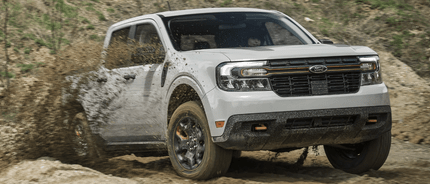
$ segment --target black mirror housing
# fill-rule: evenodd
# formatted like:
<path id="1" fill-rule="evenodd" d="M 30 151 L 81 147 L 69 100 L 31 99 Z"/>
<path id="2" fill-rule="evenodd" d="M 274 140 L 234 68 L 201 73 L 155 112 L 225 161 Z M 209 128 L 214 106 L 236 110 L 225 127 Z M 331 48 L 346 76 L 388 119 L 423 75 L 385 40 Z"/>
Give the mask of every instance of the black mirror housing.
<path id="1" fill-rule="evenodd" d="M 323 44 L 334 44 L 333 41 L 332 41 L 328 39 L 320 39 L 319 41 Z"/>

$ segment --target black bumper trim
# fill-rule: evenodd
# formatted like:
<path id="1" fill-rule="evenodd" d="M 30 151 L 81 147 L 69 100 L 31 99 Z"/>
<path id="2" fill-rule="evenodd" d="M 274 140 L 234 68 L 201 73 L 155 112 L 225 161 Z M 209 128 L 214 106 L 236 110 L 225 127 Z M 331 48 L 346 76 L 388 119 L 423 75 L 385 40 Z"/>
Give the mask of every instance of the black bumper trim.
<path id="1" fill-rule="evenodd" d="M 316 145 L 337 144 L 350 144 L 368 141 L 379 137 L 381 134 L 391 130 L 392 123 L 390 106 L 373 106 L 369 107 L 343 108 L 282 112 L 277 112 L 234 115 L 229 118 L 226 124 L 225 130 L 222 136 L 216 136 L 212 137 L 214 142 L 218 145 L 226 149 L 241 150 L 273 150 L 287 148 L 303 147 Z M 354 123 L 341 126 L 321 126 L 318 124 L 303 128 L 302 127 L 291 129 L 287 128 L 287 122 L 289 119 L 337 117 L 339 116 L 352 116 L 356 117 Z M 253 131 L 253 126 L 263 124 L 268 127 L 266 131 Z M 369 113 L 372 119 L 374 114 L 378 114 L 378 118 L 377 123 L 368 123 Z"/>

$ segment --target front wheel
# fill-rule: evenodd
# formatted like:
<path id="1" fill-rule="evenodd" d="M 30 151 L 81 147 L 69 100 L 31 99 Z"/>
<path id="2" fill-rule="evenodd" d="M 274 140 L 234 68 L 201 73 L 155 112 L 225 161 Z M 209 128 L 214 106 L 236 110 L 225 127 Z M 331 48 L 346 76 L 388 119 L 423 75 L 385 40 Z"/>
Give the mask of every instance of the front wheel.
<path id="1" fill-rule="evenodd" d="M 379 138 L 369 141 L 363 143 L 342 145 L 338 147 L 326 145 L 325 144 L 324 149 L 328 159 L 333 166 L 334 167 L 350 173 L 357 174 L 365 172 L 371 169 L 377 170 L 383 165 L 387 158 L 390 150 L 391 142 L 391 131 L 382 134 Z"/>
<path id="2" fill-rule="evenodd" d="M 232 150 L 226 150 L 214 144 L 211 139 L 209 126 L 204 112 L 200 105 L 196 102 L 190 101 L 179 106 L 172 115 L 168 128 L 167 143 L 169 156 L 173 167 L 177 173 L 181 176 L 193 179 L 198 179 L 202 180 L 225 174 L 226 173 L 230 165 L 232 157 Z"/>

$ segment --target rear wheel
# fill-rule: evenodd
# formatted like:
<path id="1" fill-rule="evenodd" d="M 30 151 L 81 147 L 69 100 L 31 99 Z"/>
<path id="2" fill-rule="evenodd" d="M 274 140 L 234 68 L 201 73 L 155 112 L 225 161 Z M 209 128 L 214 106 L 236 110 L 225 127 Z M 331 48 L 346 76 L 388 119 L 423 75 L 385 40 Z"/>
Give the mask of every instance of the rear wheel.
<path id="1" fill-rule="evenodd" d="M 72 147 L 74 151 L 74 155 L 79 159 L 92 160 L 94 161 L 101 158 L 101 154 L 92 138 L 92 133 L 87 120 L 85 114 L 81 112 L 82 113 L 77 113 L 74 117 L 70 125 L 69 129 L 70 131 Z"/>
<path id="2" fill-rule="evenodd" d="M 333 146 L 325 145 L 324 149 L 328 158 L 330 162 L 335 168 L 340 169 L 346 172 L 357 174 L 365 172 L 371 169 L 377 170 L 383 165 L 387 158 L 390 150 L 391 142 L 391 131 L 382 134 L 379 138 L 373 140 L 362 143 L 342 145 L 337 147 Z"/>
<path id="3" fill-rule="evenodd" d="M 238 150 L 234 150 L 232 154 L 233 156 L 233 158 L 240 158 L 242 154 L 242 151 Z"/>
<path id="4" fill-rule="evenodd" d="M 209 179 L 216 176 L 222 175 L 227 172 L 231 162 L 232 156 L 232 150 L 226 150 L 214 144 L 211 140 L 210 131 L 204 111 L 197 102 L 191 101 L 183 104 L 178 107 L 173 114 L 169 123 L 167 140 L 169 157 L 176 172 L 181 176 L 193 179 Z"/>

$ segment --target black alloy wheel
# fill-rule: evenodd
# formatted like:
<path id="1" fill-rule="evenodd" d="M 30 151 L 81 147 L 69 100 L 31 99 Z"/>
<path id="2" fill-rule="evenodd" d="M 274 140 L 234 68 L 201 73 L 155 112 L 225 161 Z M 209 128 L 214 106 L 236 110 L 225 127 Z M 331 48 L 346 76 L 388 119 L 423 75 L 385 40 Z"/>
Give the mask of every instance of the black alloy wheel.
<path id="1" fill-rule="evenodd" d="M 196 119 L 192 117 L 186 117 L 181 119 L 176 129 L 176 133 L 174 139 L 174 147 L 177 158 L 183 167 L 187 169 L 194 169 L 198 167 L 201 163 L 204 155 L 205 147 L 205 141 L 206 141 L 201 128 L 199 124 L 196 123 Z"/>
<path id="2" fill-rule="evenodd" d="M 90 160 L 95 161 L 100 158 L 101 158 L 101 151 L 97 149 L 96 145 L 93 140 L 92 135 L 92 133 L 87 120 L 85 114 L 81 112 L 76 114 L 73 119 L 69 126 L 71 140 L 72 148 L 75 152 L 75 156 L 79 159 Z"/>
<path id="3" fill-rule="evenodd" d="M 200 103 L 193 101 L 189 101 L 179 106 L 174 112 L 169 122 L 168 129 L 167 139 L 168 153 L 174 170 L 181 176 L 188 178 L 202 180 L 209 179 L 218 176 L 220 176 L 227 172 L 232 159 L 232 150 L 227 150 L 220 147 L 212 142 L 209 126 L 203 109 Z"/>
<path id="4" fill-rule="evenodd" d="M 86 133 L 82 125 L 83 124 L 75 124 L 74 129 L 75 136 L 73 136 L 73 141 L 75 146 L 74 149 L 77 155 L 77 156 L 82 157 L 89 155 L 88 149 L 89 151 L 88 144 L 88 143 L 86 139 Z"/>

